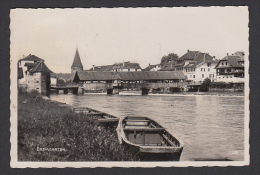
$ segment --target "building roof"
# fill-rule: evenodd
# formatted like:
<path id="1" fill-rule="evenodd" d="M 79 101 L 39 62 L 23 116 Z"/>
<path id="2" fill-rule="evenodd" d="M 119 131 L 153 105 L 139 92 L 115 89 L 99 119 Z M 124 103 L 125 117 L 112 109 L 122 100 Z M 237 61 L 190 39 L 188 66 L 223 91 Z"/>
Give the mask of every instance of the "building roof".
<path id="1" fill-rule="evenodd" d="M 177 59 L 180 60 L 193 60 L 197 53 L 198 55 L 199 51 L 189 51 L 188 49 L 187 53 Z"/>
<path id="2" fill-rule="evenodd" d="M 159 66 L 160 68 L 160 64 L 154 64 L 156 65 L 151 65 L 147 66 L 144 70 L 143 68 L 144 71 L 149 71 L 154 68 L 156 68 L 156 66 Z"/>
<path id="3" fill-rule="evenodd" d="M 138 64 L 140 63 L 134 63 L 127 61 L 129 62 L 117 63 L 116 63 L 112 65 L 96 66 L 95 65 L 93 70 L 93 66 L 90 70 L 91 71 L 112 71 L 116 69 L 141 69 L 140 65 Z"/>
<path id="4" fill-rule="evenodd" d="M 31 69 L 28 71 L 32 73 L 38 72 L 53 73 L 45 64 L 43 61 L 39 61 L 41 62 L 37 62 L 37 65 Z"/>
<path id="5" fill-rule="evenodd" d="M 103 66 L 95 66 L 90 69 L 90 71 L 112 71 L 113 67 L 113 65 L 105 65 Z"/>
<path id="6" fill-rule="evenodd" d="M 37 61 L 36 63 L 25 63 L 25 65 L 27 68 L 27 70 L 29 70 L 36 66 L 37 65 Z"/>
<path id="7" fill-rule="evenodd" d="M 231 66 L 232 67 L 237 68 L 243 68 L 244 66 L 240 64 L 239 65 L 239 61 L 241 61 L 241 57 L 239 56 L 232 55 L 228 55 L 226 56 L 221 60 L 220 60 L 216 66 L 217 68 L 219 64 L 219 63 L 223 61 L 227 61 L 229 62 Z M 223 68 L 227 67 L 231 67 L 230 66 L 222 66 Z"/>
<path id="8" fill-rule="evenodd" d="M 138 64 L 140 63 L 133 63 L 129 61 L 127 62 L 119 63 L 115 63 L 113 66 L 114 70 L 115 68 L 124 69 L 129 69 L 127 68 L 134 69 L 141 69 L 140 65 Z"/>
<path id="9" fill-rule="evenodd" d="M 75 75 L 74 74 L 74 78 L 77 73 L 77 77 L 78 76 L 80 80 L 87 81 L 98 81 L 113 80 L 113 78 L 116 74 L 116 72 L 108 72 L 92 71 L 77 71 Z"/>
<path id="10" fill-rule="evenodd" d="M 236 52 L 232 55 L 239 56 L 240 56 L 243 61 L 244 61 L 244 55 L 245 55 L 243 51 L 238 51 Z"/>
<path id="11" fill-rule="evenodd" d="M 72 66 L 70 67 L 78 67 L 83 68 L 83 65 L 82 65 L 78 50 L 77 48 L 76 51 Z"/>
<path id="12" fill-rule="evenodd" d="M 118 79 L 128 81 L 147 80 L 165 80 L 182 79 L 186 79 L 185 75 L 181 72 L 160 71 L 147 71 L 127 72 L 108 72 L 90 71 L 77 71 L 73 78 L 74 80 L 76 75 L 81 81 L 98 81 L 113 80 Z"/>
<path id="13" fill-rule="evenodd" d="M 205 63 L 217 64 L 219 60 L 206 60 L 208 61 L 203 62 L 205 61 L 190 62 L 188 63 L 190 64 L 185 65 L 184 68 L 195 68 L 200 66 L 204 64 Z"/>
<path id="14" fill-rule="evenodd" d="M 198 51 L 191 51 L 187 50 L 189 51 L 181 57 L 177 59 L 180 61 L 181 60 L 191 60 L 199 62 L 206 61 L 212 61 L 213 59 L 213 57 L 207 53 L 205 53 Z"/>
<path id="15" fill-rule="evenodd" d="M 185 62 L 181 60 L 179 61 L 172 61 L 168 62 L 161 66 L 160 72 L 161 71 L 169 71 L 176 70 L 174 69 L 180 67 L 184 66 Z"/>
<path id="16" fill-rule="evenodd" d="M 44 60 L 34 55 L 29 54 L 29 55 L 24 58 L 20 59 L 19 62 L 22 61 L 34 61 L 35 62 L 40 61 L 44 61 Z"/>
<path id="17" fill-rule="evenodd" d="M 24 77 L 23 74 L 23 69 L 20 67 L 18 67 L 18 79 L 20 79 Z"/>

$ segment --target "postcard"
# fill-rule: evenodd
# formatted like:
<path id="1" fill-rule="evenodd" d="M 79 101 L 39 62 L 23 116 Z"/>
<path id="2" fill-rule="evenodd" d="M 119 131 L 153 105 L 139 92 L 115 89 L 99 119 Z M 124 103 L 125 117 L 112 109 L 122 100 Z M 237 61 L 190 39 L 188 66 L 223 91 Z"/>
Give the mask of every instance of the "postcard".
<path id="1" fill-rule="evenodd" d="M 247 6 L 233 6 L 213 7 L 115 8 L 26 9 L 18 8 L 10 10 L 10 71 L 11 84 L 10 88 L 11 156 L 11 168 L 68 167 L 163 167 L 242 166 L 249 165 L 249 70 L 249 14 Z"/>

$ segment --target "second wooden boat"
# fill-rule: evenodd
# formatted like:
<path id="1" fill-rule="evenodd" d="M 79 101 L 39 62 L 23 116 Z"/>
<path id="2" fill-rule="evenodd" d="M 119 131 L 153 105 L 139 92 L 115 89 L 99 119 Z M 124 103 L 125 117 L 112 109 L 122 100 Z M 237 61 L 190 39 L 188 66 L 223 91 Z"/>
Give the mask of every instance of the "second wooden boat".
<path id="1" fill-rule="evenodd" d="M 93 116 L 97 119 L 99 123 L 110 123 L 117 124 L 119 120 L 119 118 L 115 116 L 108 114 L 104 112 L 99 111 L 91 108 L 85 107 L 75 107 L 74 106 L 73 111 L 78 112 L 84 112 L 88 114 L 86 115 L 89 115 Z"/>

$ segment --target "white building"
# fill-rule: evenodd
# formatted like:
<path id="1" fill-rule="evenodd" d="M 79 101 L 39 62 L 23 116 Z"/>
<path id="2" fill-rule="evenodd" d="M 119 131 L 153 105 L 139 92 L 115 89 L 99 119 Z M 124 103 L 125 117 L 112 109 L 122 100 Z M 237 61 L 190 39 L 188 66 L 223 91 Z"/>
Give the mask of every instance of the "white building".
<path id="1" fill-rule="evenodd" d="M 196 62 L 191 62 L 185 66 L 184 65 L 183 71 L 182 71 L 187 78 L 187 81 L 190 82 L 197 84 L 199 84 L 203 82 L 206 78 L 208 78 L 212 81 L 210 82 L 215 82 L 216 80 L 216 71 L 215 66 L 217 65 L 218 61 L 214 60 L 210 61 Z"/>

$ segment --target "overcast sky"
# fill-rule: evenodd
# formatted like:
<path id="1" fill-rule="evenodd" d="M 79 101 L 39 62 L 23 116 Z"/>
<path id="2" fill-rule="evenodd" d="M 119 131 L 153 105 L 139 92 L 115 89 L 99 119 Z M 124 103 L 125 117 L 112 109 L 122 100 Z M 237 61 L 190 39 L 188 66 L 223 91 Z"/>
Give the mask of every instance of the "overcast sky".
<path id="1" fill-rule="evenodd" d="M 97 66 L 102 65 L 113 64 L 116 62 L 131 61 L 140 63 L 142 68 L 147 67 L 149 63 L 154 64 L 160 63 L 161 57 L 170 53 L 176 53 L 179 57 L 186 53 L 188 49 L 196 51 L 207 52 L 211 55 L 221 59 L 228 53 L 233 53 L 237 51 L 244 51 L 247 55 L 249 46 L 248 39 L 248 7 L 178 7 L 174 8 L 110 8 L 88 9 L 19 9 L 11 10 L 11 59 L 20 59 L 25 55 L 33 54 L 43 59 L 49 68 L 54 72 L 70 73 L 71 67 L 77 46 L 84 69 L 90 69 L 93 65 Z"/>

